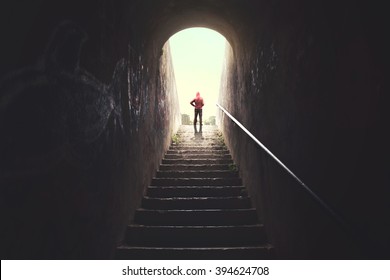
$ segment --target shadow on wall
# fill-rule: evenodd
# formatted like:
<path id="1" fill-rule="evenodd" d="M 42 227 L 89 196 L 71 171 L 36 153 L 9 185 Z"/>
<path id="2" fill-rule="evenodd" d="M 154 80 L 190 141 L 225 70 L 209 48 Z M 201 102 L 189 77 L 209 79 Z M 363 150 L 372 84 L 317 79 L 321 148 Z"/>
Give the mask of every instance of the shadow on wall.
<path id="1" fill-rule="evenodd" d="M 243 37 L 240 44 L 228 53 L 221 90 L 223 97 L 221 104 L 338 213 L 342 216 L 351 227 L 353 233 L 341 230 L 303 190 L 268 156 L 253 144 L 249 138 L 226 117 L 219 117 L 226 141 L 254 204 L 263 218 L 268 235 L 279 256 L 288 259 L 385 259 L 389 258 L 390 238 L 389 200 L 390 196 L 389 157 L 389 137 L 387 131 L 389 116 L 385 74 L 387 67 L 383 62 L 383 57 L 387 55 L 383 38 L 384 17 L 377 5 L 343 2 L 336 6 L 329 2 L 299 1 L 288 7 L 280 2 L 259 11 L 252 25 L 256 27 L 253 36 Z"/>
<path id="2" fill-rule="evenodd" d="M 0 81 L 0 129 L 2 133 L 0 140 L 0 149 L 1 210 L 3 217 L 2 258 L 44 259 L 59 258 L 108 258 L 116 240 L 118 232 L 124 221 L 125 206 L 118 203 L 121 196 L 126 196 L 128 182 L 122 174 L 128 167 L 128 157 L 124 151 L 129 150 L 124 125 L 123 103 L 128 104 L 127 93 L 123 87 L 127 79 L 127 66 L 124 58 L 118 62 L 110 84 L 106 85 L 98 80 L 90 73 L 79 67 L 81 47 L 87 38 L 86 33 L 76 24 L 66 20 L 58 26 L 42 56 L 35 65 L 26 67 L 10 74 Z M 118 212 L 123 214 L 115 216 Z"/>
<path id="3" fill-rule="evenodd" d="M 178 101 L 170 55 L 169 46 L 165 46 L 162 52 L 142 49 L 142 38 L 128 41 L 127 57 L 117 61 L 110 83 L 102 82 L 80 65 L 80 58 L 88 57 L 93 60 L 95 53 L 82 52 L 83 43 L 87 41 L 87 34 L 77 22 L 67 20 L 58 25 L 41 56 L 34 65 L 27 65 L 3 77 L 0 82 L 0 129 L 5 137 L 0 137 L 0 152 L 1 212 L 4 220 L 1 242 L 2 259 L 109 259 L 113 257 L 116 247 L 123 237 L 124 231 L 140 201 L 167 148 L 180 120 Z M 112 53 L 103 51 L 98 43 L 95 47 L 106 62 L 110 60 Z M 96 43 L 96 37 L 88 39 Z"/>

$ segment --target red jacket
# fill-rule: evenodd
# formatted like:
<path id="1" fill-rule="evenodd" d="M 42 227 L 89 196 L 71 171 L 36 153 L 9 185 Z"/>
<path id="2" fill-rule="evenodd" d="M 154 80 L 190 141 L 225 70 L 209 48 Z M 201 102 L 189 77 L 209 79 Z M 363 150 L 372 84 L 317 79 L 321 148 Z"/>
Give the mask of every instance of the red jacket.
<path id="1" fill-rule="evenodd" d="M 199 91 L 196 95 L 196 96 L 190 103 L 191 105 L 195 107 L 195 109 L 202 109 L 202 108 L 204 105 L 204 101 L 202 97 L 201 98 Z"/>

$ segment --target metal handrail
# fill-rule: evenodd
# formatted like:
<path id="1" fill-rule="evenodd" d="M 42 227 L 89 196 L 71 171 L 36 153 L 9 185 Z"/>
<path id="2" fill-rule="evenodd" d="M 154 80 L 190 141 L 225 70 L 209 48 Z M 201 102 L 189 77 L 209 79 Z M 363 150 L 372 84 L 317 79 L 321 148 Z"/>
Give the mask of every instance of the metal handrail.
<path id="1" fill-rule="evenodd" d="M 225 109 L 220 105 L 216 103 L 217 107 L 218 107 L 235 123 L 250 137 L 254 140 L 257 145 L 258 145 L 267 153 L 284 169 L 310 194 L 312 198 L 324 208 L 329 214 L 331 216 L 341 225 L 345 228 L 349 229 L 345 221 L 327 204 L 313 191 L 296 175 L 266 147 L 247 129 L 235 118 Z"/>

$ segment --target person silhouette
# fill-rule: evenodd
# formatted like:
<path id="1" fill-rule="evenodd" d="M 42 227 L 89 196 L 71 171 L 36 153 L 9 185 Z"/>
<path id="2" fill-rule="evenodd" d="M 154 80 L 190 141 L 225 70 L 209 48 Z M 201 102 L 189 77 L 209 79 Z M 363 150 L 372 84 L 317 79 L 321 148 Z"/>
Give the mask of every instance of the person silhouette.
<path id="1" fill-rule="evenodd" d="M 204 101 L 199 92 L 198 93 L 197 91 L 196 96 L 190 103 L 194 108 L 195 106 L 194 117 L 194 129 L 196 133 L 197 131 L 196 125 L 197 123 L 197 119 L 199 115 L 200 131 L 201 133 L 202 129 L 202 109 L 204 105 Z"/>

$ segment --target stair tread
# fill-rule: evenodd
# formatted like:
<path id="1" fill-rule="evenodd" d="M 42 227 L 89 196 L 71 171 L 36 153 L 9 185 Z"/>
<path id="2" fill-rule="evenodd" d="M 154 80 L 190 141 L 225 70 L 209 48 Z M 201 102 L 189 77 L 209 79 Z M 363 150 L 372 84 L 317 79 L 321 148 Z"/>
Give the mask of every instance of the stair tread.
<path id="1" fill-rule="evenodd" d="M 162 189 L 172 189 L 176 188 L 189 189 L 225 189 L 238 188 L 245 189 L 245 187 L 241 185 L 234 185 L 216 186 L 184 186 L 176 185 L 174 186 L 150 186 L 147 188 L 153 189 L 151 188 Z"/>
<path id="2" fill-rule="evenodd" d="M 234 160 L 230 159 L 190 159 L 186 158 L 188 159 L 163 159 L 162 162 L 164 164 L 208 164 L 212 163 L 221 164 L 232 164 Z"/>
<path id="3" fill-rule="evenodd" d="M 205 154 L 207 153 L 201 154 L 197 154 L 195 153 L 191 154 L 187 153 L 183 153 L 179 152 L 180 153 L 174 153 L 166 154 L 163 158 L 167 160 L 178 159 L 211 159 L 209 160 L 216 159 L 232 159 L 231 154 L 227 153 L 223 153 L 217 154 L 219 153 L 215 153 Z"/>
<path id="4" fill-rule="evenodd" d="M 214 185 L 218 186 L 229 185 L 242 185 L 242 181 L 240 177 L 223 177 L 219 178 L 153 178 L 151 184 L 151 186 L 159 186 L 163 185 L 168 186 L 191 186 Z"/>
<path id="5" fill-rule="evenodd" d="M 242 180 L 239 178 L 233 178 L 219 177 L 207 178 L 209 177 L 193 178 L 186 177 L 180 178 L 171 177 L 163 178 L 158 178 L 156 177 L 151 180 L 158 180 L 162 181 L 167 180 L 184 181 L 191 181 L 189 180 L 197 181 L 206 180 L 210 181 L 227 180 L 235 180 L 239 179 Z"/>
<path id="6" fill-rule="evenodd" d="M 167 153 L 178 154 L 196 154 L 200 153 L 219 154 L 230 154 L 228 149 L 213 149 L 209 148 L 206 146 L 207 147 L 203 147 L 188 149 L 179 149 L 181 148 L 169 149 L 168 148 Z"/>
<path id="7" fill-rule="evenodd" d="M 166 197 L 164 198 L 173 197 L 221 197 L 242 196 L 246 196 L 248 191 L 242 186 L 151 186 L 147 188 L 147 196 L 152 197 Z"/>
<path id="8" fill-rule="evenodd" d="M 135 212 L 134 222 L 138 224 L 153 225 L 234 225 L 255 224 L 259 223 L 257 214 L 254 208 L 240 209 L 180 209 L 182 210 L 174 209 L 148 209 L 139 208 Z"/>
<path id="9" fill-rule="evenodd" d="M 158 228 L 179 229 L 214 229 L 235 228 L 263 228 L 264 226 L 263 224 L 257 223 L 259 224 L 238 225 L 151 225 L 135 224 L 131 224 L 126 227 L 131 228 L 155 228 L 160 229 Z"/>
<path id="10" fill-rule="evenodd" d="M 266 243 L 267 244 L 262 245 L 246 246 L 235 246 L 230 247 L 226 246 L 220 247 L 153 247 L 139 246 L 135 246 L 121 245 L 117 247 L 120 249 L 134 249 L 155 250 L 180 250 L 178 251 L 185 250 L 233 250 L 237 250 L 260 249 L 264 249 L 264 248 L 268 249 L 273 248 L 271 245 Z"/>
<path id="11" fill-rule="evenodd" d="M 231 170 L 196 170 L 185 170 L 187 171 L 179 170 L 160 170 L 159 173 L 197 173 L 195 174 L 202 173 L 223 173 L 221 174 L 230 173 L 237 173 L 237 171 Z"/>
<path id="12" fill-rule="evenodd" d="M 229 164 L 223 164 L 213 163 L 201 164 L 197 163 L 183 164 L 166 164 L 162 163 L 160 166 L 160 167 L 163 166 L 172 166 L 176 167 L 185 166 L 193 167 L 202 166 L 229 166 Z"/>
<path id="13" fill-rule="evenodd" d="M 190 196 L 180 196 L 160 197 L 156 197 L 144 196 L 142 203 L 142 208 L 147 209 L 234 209 L 245 209 L 250 207 L 251 202 L 248 196 L 230 196 L 226 197 L 222 196 L 200 196 L 196 197 Z"/>
<path id="14" fill-rule="evenodd" d="M 117 258 L 130 259 L 261 259 L 272 258 L 273 248 L 267 241 L 265 229 L 257 214 L 256 208 L 252 207 L 250 198 L 235 165 L 229 150 L 220 138 L 221 134 L 216 126 L 206 126 L 202 135 L 195 135 L 191 126 L 181 126 L 177 132 L 179 143 L 172 143 L 166 152 L 157 172 L 147 188 L 140 207 L 136 209 L 133 222 L 126 227 L 125 243 L 117 247 Z"/>
<path id="15" fill-rule="evenodd" d="M 135 211 L 141 211 L 160 212 L 230 212 L 249 211 L 255 211 L 255 208 L 235 209 L 151 209 L 139 208 Z"/>
<path id="16" fill-rule="evenodd" d="M 160 167 L 186 167 L 190 168 L 203 167 L 229 167 L 229 165 L 227 164 L 161 164 Z"/>
<path id="17" fill-rule="evenodd" d="M 195 179 L 217 179 L 215 180 L 222 179 L 240 179 L 237 171 L 225 170 L 161 170 L 156 173 L 155 179 L 188 179 L 186 180 Z"/>
<path id="18" fill-rule="evenodd" d="M 239 247 L 194 247 L 184 248 L 176 247 L 172 248 L 166 247 L 119 247 L 117 251 L 116 258 L 121 259 L 145 259 L 158 260 L 156 259 L 167 260 L 167 259 L 174 260 L 197 260 L 195 259 L 204 260 L 212 259 L 225 260 L 234 260 L 243 259 L 248 260 L 252 259 L 254 260 L 274 258 L 273 248 L 269 245 L 265 245 L 261 246 Z"/>
<path id="19" fill-rule="evenodd" d="M 179 197 L 160 198 L 145 196 L 144 197 L 145 199 L 158 200 L 168 201 L 175 200 L 234 200 L 232 199 L 239 200 L 245 200 L 249 199 L 249 196 L 239 196 L 221 197 Z"/>

